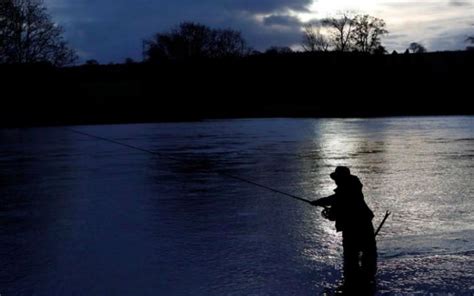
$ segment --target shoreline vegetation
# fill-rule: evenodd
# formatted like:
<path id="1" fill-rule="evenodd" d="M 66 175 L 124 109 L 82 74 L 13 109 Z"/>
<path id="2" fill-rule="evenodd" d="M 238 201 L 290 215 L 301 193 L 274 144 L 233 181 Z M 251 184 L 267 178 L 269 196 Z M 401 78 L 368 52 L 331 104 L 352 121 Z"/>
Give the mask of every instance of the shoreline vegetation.
<path id="1" fill-rule="evenodd" d="M 474 108 L 470 107 L 469 98 L 472 91 L 472 72 L 474 68 L 474 51 L 453 51 L 410 54 L 382 54 L 378 55 L 349 52 L 280 53 L 276 52 L 242 57 L 214 59 L 198 59 L 175 61 L 169 60 L 156 63 L 132 63 L 105 65 L 85 65 L 70 67 L 56 67 L 46 64 L 10 64 L 0 65 L 0 78 L 2 82 L 2 107 L 0 113 L 0 127 L 51 125 L 186 121 L 221 118 L 272 117 L 369 117 L 419 115 L 474 115 Z"/>

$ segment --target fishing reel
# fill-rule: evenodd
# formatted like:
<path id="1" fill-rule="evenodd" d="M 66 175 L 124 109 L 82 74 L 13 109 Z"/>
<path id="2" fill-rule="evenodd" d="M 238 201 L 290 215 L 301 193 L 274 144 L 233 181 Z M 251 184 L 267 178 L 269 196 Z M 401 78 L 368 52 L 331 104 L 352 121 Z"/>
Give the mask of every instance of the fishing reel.
<path id="1" fill-rule="evenodd" d="M 336 216 L 335 212 L 332 207 L 326 207 L 322 210 L 321 214 L 324 218 L 330 220 L 330 221 L 334 221 L 336 220 Z"/>

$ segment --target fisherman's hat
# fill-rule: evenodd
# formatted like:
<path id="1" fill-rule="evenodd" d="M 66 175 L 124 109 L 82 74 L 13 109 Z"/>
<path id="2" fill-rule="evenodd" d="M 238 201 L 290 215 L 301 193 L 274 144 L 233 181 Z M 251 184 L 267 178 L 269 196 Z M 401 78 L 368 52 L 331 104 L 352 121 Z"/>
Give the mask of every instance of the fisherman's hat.
<path id="1" fill-rule="evenodd" d="M 331 179 L 335 180 L 338 179 L 342 179 L 347 177 L 351 175 L 350 172 L 349 168 L 344 166 L 338 166 L 333 173 L 330 174 Z"/>

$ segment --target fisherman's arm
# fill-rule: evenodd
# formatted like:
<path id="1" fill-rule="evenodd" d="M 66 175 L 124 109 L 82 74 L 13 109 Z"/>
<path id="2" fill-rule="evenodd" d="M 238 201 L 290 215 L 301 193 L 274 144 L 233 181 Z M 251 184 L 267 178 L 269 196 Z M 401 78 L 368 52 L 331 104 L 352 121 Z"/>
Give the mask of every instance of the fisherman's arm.
<path id="1" fill-rule="evenodd" d="M 323 198 L 321 198 L 311 202 L 311 204 L 315 206 L 319 206 L 324 207 L 331 206 L 334 204 L 335 200 L 335 195 L 331 195 L 331 196 Z"/>

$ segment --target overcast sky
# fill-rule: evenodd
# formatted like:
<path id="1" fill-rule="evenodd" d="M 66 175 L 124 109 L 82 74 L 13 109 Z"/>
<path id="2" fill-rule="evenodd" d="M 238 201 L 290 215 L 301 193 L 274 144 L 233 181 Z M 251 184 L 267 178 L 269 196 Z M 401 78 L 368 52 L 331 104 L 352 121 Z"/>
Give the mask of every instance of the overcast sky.
<path id="1" fill-rule="evenodd" d="M 390 50 L 404 51 L 410 42 L 418 42 L 423 44 L 431 51 L 461 49 L 466 47 L 465 39 L 470 35 L 474 35 L 474 0 L 423 0 L 417 1 L 399 0 L 211 0 L 45 0 L 51 14 L 56 22 L 60 23 L 66 30 L 66 37 L 72 46 L 76 48 L 82 60 L 96 59 L 103 63 L 120 62 L 129 57 L 140 61 L 142 40 L 151 36 L 156 32 L 165 31 L 183 21 L 191 21 L 200 22 L 212 27 L 231 28 L 241 31 L 250 45 L 256 49 L 263 50 L 271 46 L 298 46 L 302 38 L 301 27 L 302 23 L 332 15 L 340 11 L 349 9 L 370 14 L 384 19 L 387 23 L 390 33 L 384 40 L 385 46 Z"/>

